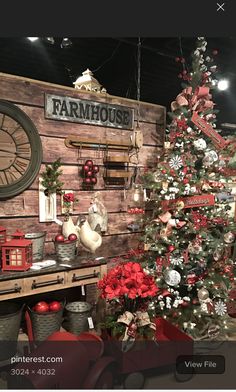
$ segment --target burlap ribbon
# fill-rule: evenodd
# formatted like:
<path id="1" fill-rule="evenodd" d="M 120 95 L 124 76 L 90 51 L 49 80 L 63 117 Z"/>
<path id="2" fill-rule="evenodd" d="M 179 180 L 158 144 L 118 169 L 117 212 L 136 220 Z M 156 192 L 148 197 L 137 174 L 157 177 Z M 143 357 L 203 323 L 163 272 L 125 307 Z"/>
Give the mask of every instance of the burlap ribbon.
<path id="1" fill-rule="evenodd" d="M 178 229 L 183 227 L 186 223 L 185 221 L 181 221 L 177 219 L 174 219 L 169 211 L 168 211 L 164 213 L 160 215 L 159 214 L 157 221 L 159 221 L 159 219 L 162 223 L 166 223 L 166 227 L 161 230 L 160 235 L 163 239 L 167 239 L 168 236 L 172 233 L 173 227 L 177 228 Z"/>
<path id="2" fill-rule="evenodd" d="M 122 338 L 122 351 L 125 352 L 131 349 L 136 339 L 137 331 L 139 327 L 149 326 L 151 329 L 156 330 L 156 325 L 152 322 L 151 321 L 149 316 L 147 312 L 145 312 L 137 311 L 136 313 L 132 313 L 126 310 L 123 314 L 118 317 L 117 322 L 125 324 L 126 326 L 125 332 L 123 337 Z"/>
<path id="3" fill-rule="evenodd" d="M 176 100 L 171 103 L 171 110 L 174 111 L 181 107 L 182 106 L 188 106 L 194 111 L 200 112 L 208 109 L 212 109 L 214 106 L 214 104 L 211 99 L 212 97 L 210 93 L 209 95 L 209 88 L 204 86 L 195 89 L 195 92 L 193 93 L 192 87 L 188 87 L 183 90 L 176 98 Z"/>

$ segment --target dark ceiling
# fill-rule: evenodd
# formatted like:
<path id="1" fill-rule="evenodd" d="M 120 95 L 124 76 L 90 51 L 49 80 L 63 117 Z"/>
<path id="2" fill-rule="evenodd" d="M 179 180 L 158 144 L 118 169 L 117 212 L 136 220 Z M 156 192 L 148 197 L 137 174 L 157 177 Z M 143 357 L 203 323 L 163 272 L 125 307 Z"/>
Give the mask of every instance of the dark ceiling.
<path id="1" fill-rule="evenodd" d="M 73 87 L 73 82 L 88 68 L 93 71 L 94 75 L 107 90 L 109 94 L 133 99 L 137 99 L 137 50 L 138 38 L 70 38 L 72 45 L 66 48 L 61 48 L 62 38 L 54 38 L 55 42 L 53 46 L 43 38 L 32 43 L 26 38 L 0 38 L 0 72 L 18 75 L 49 82 Z M 185 58 L 189 63 L 191 51 L 195 48 L 196 38 L 184 38 L 171 37 L 167 38 L 141 38 L 141 83 L 140 88 L 141 100 L 166 106 L 168 111 L 171 103 L 181 90 L 181 81 L 178 76 L 182 66 L 174 60 L 177 56 L 181 56 L 181 48 Z M 207 38 L 209 54 L 214 49 L 218 49 L 219 53 L 215 58 L 219 70 L 218 77 L 228 78 L 230 82 L 229 90 L 222 92 L 216 91 L 213 97 L 220 111 L 218 115 L 218 128 L 222 122 L 236 123 L 236 37 L 222 37 L 220 38 Z M 227 130 L 222 131 L 227 134 Z"/>

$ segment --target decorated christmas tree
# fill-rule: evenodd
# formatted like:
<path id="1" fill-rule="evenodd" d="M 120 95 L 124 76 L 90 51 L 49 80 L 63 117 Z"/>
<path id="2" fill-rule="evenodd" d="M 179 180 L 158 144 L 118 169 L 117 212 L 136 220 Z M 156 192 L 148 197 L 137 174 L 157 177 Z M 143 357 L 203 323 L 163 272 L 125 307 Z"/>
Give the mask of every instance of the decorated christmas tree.
<path id="1" fill-rule="evenodd" d="M 154 169 L 146 172 L 143 178 L 144 186 L 150 190 L 150 202 L 153 207 L 153 215 L 146 220 L 144 240 L 146 253 L 144 257 L 146 269 L 155 276 L 159 291 L 156 299 L 151 306 L 155 308 L 157 313 L 163 316 L 196 338 L 214 338 L 227 327 L 228 314 L 236 315 L 234 299 L 235 266 L 231 258 L 235 227 L 231 216 L 229 202 L 232 198 L 225 173 L 229 156 L 232 151 L 232 144 L 225 140 L 216 129 L 216 110 L 210 92 L 217 85 L 216 74 L 217 68 L 214 62 L 216 51 L 208 55 L 206 39 L 199 37 L 191 59 L 193 63 L 190 70 L 185 59 L 177 58 L 183 68 L 180 76 L 184 81 L 183 90 L 171 105 L 171 121 L 166 134 L 165 150 Z"/>

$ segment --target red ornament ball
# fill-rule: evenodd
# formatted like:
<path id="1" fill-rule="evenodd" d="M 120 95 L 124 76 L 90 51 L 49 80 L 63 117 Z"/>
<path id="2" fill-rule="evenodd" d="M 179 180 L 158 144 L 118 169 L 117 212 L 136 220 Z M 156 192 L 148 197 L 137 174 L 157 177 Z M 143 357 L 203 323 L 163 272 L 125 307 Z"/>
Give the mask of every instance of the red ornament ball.
<path id="1" fill-rule="evenodd" d="M 91 179 L 92 178 L 88 177 L 84 179 L 84 183 L 87 185 L 91 185 Z"/>
<path id="2" fill-rule="evenodd" d="M 90 168 L 88 165 L 84 165 L 83 167 L 83 171 L 86 172 L 87 172 L 91 169 Z"/>
<path id="3" fill-rule="evenodd" d="M 90 169 L 86 174 L 87 177 L 92 177 L 93 173 Z"/>
<path id="4" fill-rule="evenodd" d="M 55 312 L 61 310 L 61 303 L 57 301 L 53 301 L 51 302 L 50 302 L 48 306 L 49 306 L 49 311 L 53 312 L 53 311 Z"/>
<path id="5" fill-rule="evenodd" d="M 184 184 L 186 184 L 190 181 L 186 178 L 184 178 L 183 181 Z"/>
<path id="6" fill-rule="evenodd" d="M 182 73 L 180 73 L 179 75 L 178 73 L 178 78 L 182 79 L 183 77 Z"/>
<path id="7" fill-rule="evenodd" d="M 169 245 L 168 247 L 168 251 L 171 252 L 175 250 L 175 246 L 173 245 Z"/>
<path id="8" fill-rule="evenodd" d="M 95 165 L 93 167 L 93 171 L 94 173 L 98 173 L 99 171 L 99 166 Z"/>
<path id="9" fill-rule="evenodd" d="M 187 75 L 187 70 L 183 70 L 182 74 L 185 75 Z"/>
<path id="10" fill-rule="evenodd" d="M 91 182 L 93 185 L 97 183 L 97 178 L 95 177 L 91 177 Z"/>
<path id="11" fill-rule="evenodd" d="M 215 48 L 212 52 L 212 53 L 214 56 L 218 55 L 218 50 L 216 49 Z"/>
<path id="12" fill-rule="evenodd" d="M 88 160 L 85 162 L 85 166 L 86 165 L 90 167 L 94 166 L 93 165 L 93 161 L 92 160 Z"/>
<path id="13" fill-rule="evenodd" d="M 176 62 L 180 62 L 180 57 L 176 57 L 175 60 Z"/>
<path id="14" fill-rule="evenodd" d="M 68 240 L 70 241 L 74 241 L 77 240 L 77 235 L 73 233 L 72 233 L 68 236 Z"/>
<path id="15" fill-rule="evenodd" d="M 38 302 L 34 307 L 34 311 L 38 313 L 45 313 L 49 311 L 49 305 L 46 303 L 48 302 L 42 301 Z"/>
<path id="16" fill-rule="evenodd" d="M 55 241 L 58 242 L 64 242 L 65 239 L 63 235 L 62 234 L 58 234 L 57 236 L 56 234 Z"/>

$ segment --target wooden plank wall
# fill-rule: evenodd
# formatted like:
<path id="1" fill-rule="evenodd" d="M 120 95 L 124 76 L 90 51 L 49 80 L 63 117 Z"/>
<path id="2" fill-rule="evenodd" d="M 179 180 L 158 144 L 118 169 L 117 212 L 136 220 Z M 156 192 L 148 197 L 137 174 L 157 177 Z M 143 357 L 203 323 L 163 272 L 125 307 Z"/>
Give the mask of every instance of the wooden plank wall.
<path id="1" fill-rule="evenodd" d="M 124 199 L 124 190 L 108 190 L 104 188 L 103 175 L 103 155 L 94 150 L 82 150 L 79 157 L 78 149 L 69 149 L 65 147 L 64 140 L 69 134 L 113 138 L 130 135 L 131 131 L 45 119 L 44 112 L 44 93 L 54 94 L 127 106 L 137 109 L 137 101 L 112 96 L 78 92 L 73 88 L 65 87 L 0 73 L 0 99 L 5 99 L 19 106 L 31 119 L 35 125 L 41 137 L 43 148 L 43 159 L 40 172 L 45 169 L 45 164 L 50 163 L 61 156 L 63 174 L 60 178 L 64 183 L 64 189 L 72 189 L 79 200 L 79 204 L 74 207 L 73 218 L 75 223 L 78 216 L 87 212 L 93 192 L 81 190 L 81 179 L 79 175 L 82 164 L 86 158 L 92 158 L 95 164 L 100 166 L 98 181 L 94 189 L 101 191 L 104 203 L 109 213 L 108 231 L 103 237 L 103 245 L 96 251 L 96 256 L 113 256 L 125 253 L 128 249 L 137 247 L 140 233 L 130 233 L 126 225 L 134 220 L 134 216 L 127 213 L 127 199 Z M 38 176 L 30 187 L 19 195 L 6 201 L 0 201 L 0 225 L 5 226 L 9 234 L 13 233 L 15 229 L 19 228 L 26 232 L 47 231 L 45 251 L 51 255 L 54 251 L 53 239 L 60 231 L 60 227 L 55 223 L 39 223 Z M 164 136 L 166 112 L 163 106 L 144 103 L 140 103 L 140 126 L 144 136 L 144 145 L 140 151 L 139 158 L 140 171 L 155 164 L 157 153 L 162 149 Z M 58 218 L 63 220 L 58 197 Z"/>

